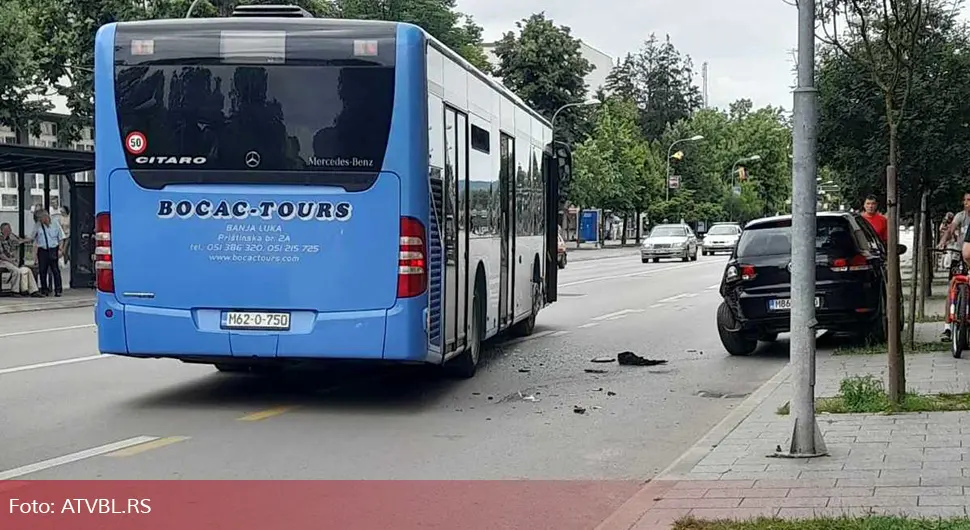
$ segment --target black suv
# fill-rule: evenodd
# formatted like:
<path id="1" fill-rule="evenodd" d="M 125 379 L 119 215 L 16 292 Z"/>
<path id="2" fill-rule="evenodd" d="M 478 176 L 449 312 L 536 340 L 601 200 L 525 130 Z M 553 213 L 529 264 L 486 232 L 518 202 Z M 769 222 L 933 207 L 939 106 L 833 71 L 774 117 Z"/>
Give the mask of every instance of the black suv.
<path id="1" fill-rule="evenodd" d="M 717 327 L 722 343 L 730 355 L 748 355 L 756 349 L 758 340 L 773 342 L 778 334 L 790 331 L 791 215 L 754 220 L 747 224 L 726 267 L 720 288 L 723 300 L 717 311 Z M 819 329 L 865 335 L 876 341 L 884 341 L 886 334 L 886 251 L 884 245 L 867 221 L 858 214 L 843 212 L 819 212 L 816 218 L 816 317 Z M 905 245 L 898 245 L 901 254 L 906 251 Z"/>

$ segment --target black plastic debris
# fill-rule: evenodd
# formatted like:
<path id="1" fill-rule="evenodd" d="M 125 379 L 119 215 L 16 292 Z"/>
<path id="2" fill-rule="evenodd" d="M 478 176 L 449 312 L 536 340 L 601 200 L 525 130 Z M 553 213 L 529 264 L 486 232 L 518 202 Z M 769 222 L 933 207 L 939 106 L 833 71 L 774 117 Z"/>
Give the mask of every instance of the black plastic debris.
<path id="1" fill-rule="evenodd" d="M 655 360 L 646 358 L 639 356 L 632 352 L 628 351 L 624 351 L 617 355 L 617 360 L 620 365 L 637 366 L 652 366 L 666 364 L 668 360 Z"/>
<path id="2" fill-rule="evenodd" d="M 584 370 L 586 373 L 599 374 L 604 374 L 609 372 L 607 370 L 599 369 L 594 369 L 588 368 Z"/>
<path id="3" fill-rule="evenodd" d="M 586 408 L 576 405 L 578 406 L 574 406 L 573 411 L 574 413 L 581 414 L 585 414 L 586 410 Z"/>
<path id="4" fill-rule="evenodd" d="M 521 373 L 529 373 L 530 371 L 530 369 L 524 368 L 520 368 L 518 371 Z"/>
<path id="5" fill-rule="evenodd" d="M 616 392 L 610 391 L 608 391 L 607 394 L 609 396 L 615 396 L 617 395 Z"/>

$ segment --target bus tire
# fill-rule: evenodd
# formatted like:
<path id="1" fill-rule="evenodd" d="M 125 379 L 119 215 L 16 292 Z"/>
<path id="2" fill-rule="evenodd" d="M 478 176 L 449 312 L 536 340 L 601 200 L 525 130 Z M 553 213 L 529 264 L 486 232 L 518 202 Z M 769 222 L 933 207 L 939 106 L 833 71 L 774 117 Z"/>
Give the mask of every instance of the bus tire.
<path id="1" fill-rule="evenodd" d="M 481 356 L 483 327 L 483 298 L 482 289 L 476 286 L 473 299 L 472 310 L 468 336 L 468 344 L 465 350 L 455 358 L 446 363 L 444 367 L 447 374 L 460 379 L 471 379 L 476 373 Z"/>

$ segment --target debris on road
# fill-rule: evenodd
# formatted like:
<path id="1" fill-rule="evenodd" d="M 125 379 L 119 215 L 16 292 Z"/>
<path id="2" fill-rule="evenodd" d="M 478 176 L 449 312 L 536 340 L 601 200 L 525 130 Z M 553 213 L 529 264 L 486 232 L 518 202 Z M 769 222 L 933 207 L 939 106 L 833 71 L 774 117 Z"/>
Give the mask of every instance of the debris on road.
<path id="1" fill-rule="evenodd" d="M 620 365 L 637 366 L 652 366 L 666 364 L 668 360 L 655 360 L 641 357 L 630 351 L 625 351 L 617 354 L 617 360 Z"/>
<path id="2" fill-rule="evenodd" d="M 534 396 L 536 395 L 524 395 L 520 392 L 518 392 L 519 397 L 524 401 L 533 402 L 538 402 L 539 400 Z"/>
<path id="3" fill-rule="evenodd" d="M 586 410 L 586 408 L 577 405 L 573 407 L 573 412 L 579 414 L 585 414 Z"/>
<path id="4" fill-rule="evenodd" d="M 608 391 L 607 394 L 609 396 L 615 396 L 617 395 L 616 392 L 610 391 Z"/>
<path id="5" fill-rule="evenodd" d="M 521 373 L 529 373 L 530 371 L 530 369 L 526 368 L 520 368 L 518 371 Z"/>
<path id="6" fill-rule="evenodd" d="M 607 370 L 599 369 L 594 369 L 588 368 L 584 370 L 587 373 L 600 374 L 604 374 L 609 372 Z"/>
<path id="7" fill-rule="evenodd" d="M 598 357 L 593 359 L 589 362 L 596 363 L 609 363 L 616 362 L 616 359 L 611 357 Z"/>

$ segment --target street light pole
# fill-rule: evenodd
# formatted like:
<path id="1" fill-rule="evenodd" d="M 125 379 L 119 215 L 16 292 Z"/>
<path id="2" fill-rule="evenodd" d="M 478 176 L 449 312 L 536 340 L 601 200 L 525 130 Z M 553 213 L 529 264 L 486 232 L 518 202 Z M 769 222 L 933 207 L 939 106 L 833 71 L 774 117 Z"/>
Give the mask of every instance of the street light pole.
<path id="1" fill-rule="evenodd" d="M 670 174 L 671 170 L 670 159 L 672 156 L 673 148 L 680 143 L 685 142 L 699 141 L 704 139 L 704 137 L 700 135 L 696 135 L 692 137 L 680 139 L 673 142 L 668 149 L 668 154 L 666 160 L 666 173 L 665 180 L 666 196 L 665 200 L 669 202 L 670 178 Z"/>
<path id="2" fill-rule="evenodd" d="M 789 450 L 778 455 L 793 458 L 806 458 L 825 455 L 827 451 L 815 418 L 815 364 L 816 346 L 815 291 L 816 271 L 815 254 L 817 199 L 817 90 L 815 86 L 815 0 L 797 0 L 798 20 L 797 87 L 794 92 L 792 228 L 790 347 L 794 395 L 791 400 L 790 413 L 793 423 Z"/>

